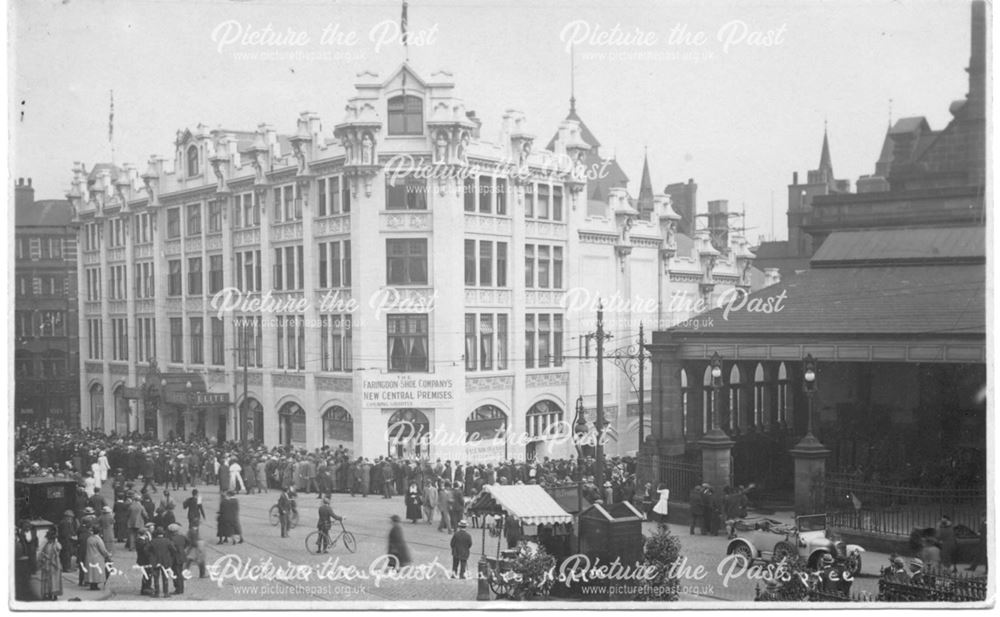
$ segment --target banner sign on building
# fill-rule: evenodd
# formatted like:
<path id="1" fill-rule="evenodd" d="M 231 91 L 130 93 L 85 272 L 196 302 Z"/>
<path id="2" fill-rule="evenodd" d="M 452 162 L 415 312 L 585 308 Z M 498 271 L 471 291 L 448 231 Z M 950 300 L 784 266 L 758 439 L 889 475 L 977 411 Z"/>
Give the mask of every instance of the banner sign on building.
<path id="1" fill-rule="evenodd" d="M 362 394 L 364 407 L 373 408 L 399 408 L 403 407 L 430 408 L 449 407 L 454 404 L 455 396 L 454 379 L 401 373 L 383 375 L 362 379 Z"/>

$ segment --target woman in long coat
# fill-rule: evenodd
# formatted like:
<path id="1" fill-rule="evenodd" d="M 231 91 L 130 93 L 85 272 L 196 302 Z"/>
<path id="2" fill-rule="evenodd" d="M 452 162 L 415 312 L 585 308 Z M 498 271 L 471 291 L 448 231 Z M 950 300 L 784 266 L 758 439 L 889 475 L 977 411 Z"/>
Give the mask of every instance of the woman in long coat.
<path id="1" fill-rule="evenodd" d="M 405 518 L 415 524 L 417 520 L 422 519 L 421 505 L 422 507 L 422 499 L 417 489 L 417 484 L 410 484 L 408 493 L 405 498 L 406 512 Z"/>
<path id="2" fill-rule="evenodd" d="M 92 531 L 91 535 L 87 538 L 86 549 L 86 567 L 85 582 L 90 584 L 90 590 L 98 590 L 100 585 L 106 581 L 107 563 L 111 558 L 111 554 L 107 549 L 99 533 L 99 528 L 95 527 Z"/>
<path id="3" fill-rule="evenodd" d="M 46 543 L 41 549 L 38 562 L 40 572 L 42 600 L 54 600 L 63 593 L 60 555 L 61 547 L 57 539 L 57 531 L 53 528 L 46 533 Z"/>
<path id="4" fill-rule="evenodd" d="M 110 506 L 104 506 L 98 520 L 98 524 L 100 525 L 102 538 L 107 546 L 112 546 L 116 539 L 115 528 L 116 524 L 115 517 Z"/>
<path id="5" fill-rule="evenodd" d="M 392 527 L 389 534 L 387 554 L 396 558 L 391 563 L 393 567 L 397 570 L 410 564 L 412 560 L 411 559 L 409 550 L 404 538 L 401 526 L 399 525 L 400 519 L 396 514 L 391 516 Z"/>

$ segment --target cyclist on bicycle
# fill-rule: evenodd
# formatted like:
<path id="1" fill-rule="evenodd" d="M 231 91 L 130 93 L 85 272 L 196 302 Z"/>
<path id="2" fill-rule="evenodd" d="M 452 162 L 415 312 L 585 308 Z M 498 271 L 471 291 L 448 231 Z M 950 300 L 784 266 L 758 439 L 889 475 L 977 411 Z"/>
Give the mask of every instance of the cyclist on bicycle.
<path id="1" fill-rule="evenodd" d="M 344 518 L 335 514 L 331 507 L 329 498 L 324 498 L 322 504 L 319 509 L 319 519 L 317 527 L 321 534 L 319 542 L 320 542 L 319 552 L 327 552 L 330 539 L 329 532 L 332 526 L 332 521 L 343 521 Z"/>

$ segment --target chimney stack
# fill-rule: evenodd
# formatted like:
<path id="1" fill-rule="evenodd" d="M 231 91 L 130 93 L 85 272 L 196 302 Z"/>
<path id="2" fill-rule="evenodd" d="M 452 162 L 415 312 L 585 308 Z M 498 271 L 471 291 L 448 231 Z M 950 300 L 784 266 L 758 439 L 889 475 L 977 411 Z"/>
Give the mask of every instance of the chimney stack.
<path id="1" fill-rule="evenodd" d="M 34 202 L 34 191 L 31 178 L 18 178 L 15 188 L 15 208 L 19 208 L 23 206 L 31 206 Z"/>
<path id="2" fill-rule="evenodd" d="M 969 77 L 968 112 L 970 118 L 985 119 L 985 93 L 986 37 L 986 3 L 982 0 L 975 0 L 971 6 L 971 49 L 969 66 L 967 70 Z"/>

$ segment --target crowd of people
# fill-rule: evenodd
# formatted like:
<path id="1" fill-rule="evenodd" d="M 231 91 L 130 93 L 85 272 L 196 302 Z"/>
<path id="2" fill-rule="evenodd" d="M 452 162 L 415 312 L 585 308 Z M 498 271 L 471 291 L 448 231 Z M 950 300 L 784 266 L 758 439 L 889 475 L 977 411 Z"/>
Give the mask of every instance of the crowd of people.
<path id="1" fill-rule="evenodd" d="M 456 576 L 464 575 L 463 550 L 468 505 L 487 484 L 580 485 L 587 501 L 632 501 L 648 511 L 659 497 L 652 487 L 636 488 L 634 458 L 606 459 L 603 478 L 595 478 L 594 460 L 590 457 L 471 464 L 456 460 L 354 457 L 344 446 L 309 451 L 283 446 L 267 447 L 259 443 L 214 442 L 203 438 L 156 440 L 150 435 L 122 435 L 83 430 L 20 427 L 15 438 L 15 478 L 50 477 L 76 481 L 78 486 L 73 509 L 68 509 L 43 547 L 24 547 L 24 555 L 31 554 L 33 572 L 42 569 L 42 576 L 54 588 L 61 584 L 60 572 L 79 571 L 81 585 L 97 588 L 105 583 L 113 552 L 135 552 L 136 563 L 143 570 L 141 595 L 167 596 L 172 581 L 174 593 L 184 593 L 182 572 L 196 563 L 205 577 L 204 544 L 199 528 L 207 515 L 196 485 L 218 485 L 221 496 L 216 519 L 218 544 L 244 542 L 237 495 L 275 492 L 282 535 L 286 536 L 297 493 L 312 493 L 325 498 L 323 505 L 328 508 L 330 494 L 404 496 L 405 520 L 437 522 L 439 530 L 453 535 Z M 101 489 L 107 482 L 112 484 L 113 502 L 106 504 Z M 508 544 L 519 539 L 517 526 L 508 522 Z M 182 533 L 179 510 L 184 510 L 188 532 Z M 42 592 L 53 599 L 61 590 Z M 193 489 L 183 500 L 173 496 Z M 475 527 L 481 523 L 478 517 L 469 517 Z M 396 546 L 403 535 L 398 530 Z"/>

